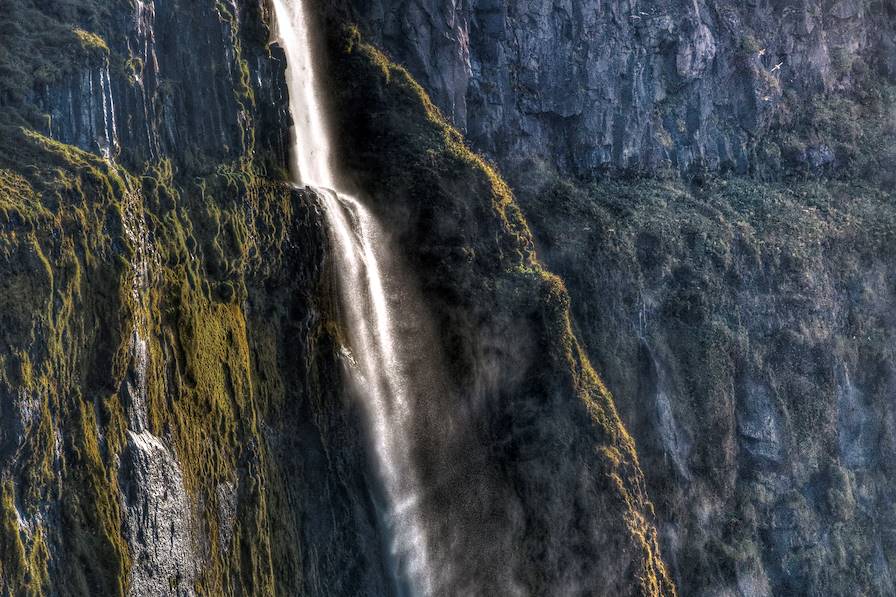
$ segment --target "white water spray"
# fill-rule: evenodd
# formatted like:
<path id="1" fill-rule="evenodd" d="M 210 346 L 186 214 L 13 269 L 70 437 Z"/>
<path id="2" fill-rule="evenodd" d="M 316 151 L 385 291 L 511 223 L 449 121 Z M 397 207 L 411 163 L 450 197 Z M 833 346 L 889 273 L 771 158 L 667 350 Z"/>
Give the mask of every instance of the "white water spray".
<path id="1" fill-rule="evenodd" d="M 399 585 L 407 583 L 413 592 L 428 595 L 434 592 L 432 567 L 428 559 L 429 550 L 420 509 L 420 493 L 410 455 L 411 400 L 407 366 L 397 348 L 394 316 L 397 297 L 388 295 L 395 291 L 382 264 L 393 264 L 382 229 L 367 209 L 355 198 L 340 190 L 332 168 L 330 146 L 319 98 L 306 11 L 301 0 L 273 0 L 278 40 L 287 55 L 287 77 L 294 128 L 293 165 L 296 182 L 309 187 L 320 197 L 333 245 L 346 327 L 354 360 L 353 381 L 365 400 L 376 457 L 389 506 L 385 518 L 391 537 L 392 563 Z"/>

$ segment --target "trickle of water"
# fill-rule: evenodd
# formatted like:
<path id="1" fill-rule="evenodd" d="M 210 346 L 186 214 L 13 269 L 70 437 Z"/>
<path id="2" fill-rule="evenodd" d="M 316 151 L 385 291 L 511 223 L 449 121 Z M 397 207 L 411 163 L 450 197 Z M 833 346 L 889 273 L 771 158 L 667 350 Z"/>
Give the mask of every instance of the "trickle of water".
<path id="1" fill-rule="evenodd" d="M 149 348 L 146 340 L 150 326 L 146 294 L 150 278 L 151 264 L 155 256 L 146 226 L 138 195 L 129 192 L 124 203 L 123 227 L 126 236 L 134 248 L 130 286 L 130 293 L 135 307 L 131 346 L 132 359 L 130 372 L 125 382 L 129 399 L 127 409 L 129 429 L 137 433 L 143 432 L 147 427 L 147 402 L 148 398 L 147 369 L 149 362 Z"/>
<path id="2" fill-rule="evenodd" d="M 394 311 L 385 264 L 394 265 L 383 231 L 374 217 L 359 200 L 341 190 L 331 166 L 332 156 L 315 74 L 312 50 L 309 38 L 308 18 L 301 0 L 273 0 L 278 40 L 287 55 L 287 82 L 290 94 L 290 107 L 294 122 L 292 159 L 295 182 L 313 189 L 321 201 L 333 246 L 344 318 L 354 362 L 354 384 L 363 395 L 381 480 L 389 503 L 386 518 L 391 545 L 392 567 L 397 578 L 398 592 L 403 584 L 409 584 L 413 592 L 429 596 L 434 591 L 427 538 L 420 509 L 420 491 L 411 459 L 412 406 L 407 369 L 397 345 Z"/>

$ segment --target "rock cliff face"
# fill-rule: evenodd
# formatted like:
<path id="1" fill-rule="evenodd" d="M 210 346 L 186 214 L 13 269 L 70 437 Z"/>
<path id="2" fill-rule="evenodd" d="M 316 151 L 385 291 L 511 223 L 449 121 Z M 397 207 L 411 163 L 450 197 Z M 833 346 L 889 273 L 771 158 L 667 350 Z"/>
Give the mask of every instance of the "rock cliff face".
<path id="1" fill-rule="evenodd" d="M 512 172 L 522 160 L 543 160 L 569 174 L 589 178 L 609 171 L 676 172 L 691 174 L 707 170 L 778 175 L 783 170 L 839 171 L 855 166 L 863 158 L 852 134 L 876 136 L 877 130 L 832 136 L 831 126 L 816 126 L 828 108 L 850 122 L 871 113 L 888 116 L 868 98 L 884 80 L 892 86 L 896 72 L 894 5 L 877 0 L 811 0 L 792 2 L 665 1 L 645 3 L 604 0 L 560 0 L 549 2 L 486 0 L 359 0 L 341 3 L 392 56 L 411 70 L 472 143 Z M 885 156 L 872 156 L 893 164 L 892 142 Z"/>
<path id="2" fill-rule="evenodd" d="M 785 187 L 732 179 L 689 190 L 678 183 L 607 183 L 584 189 L 532 176 L 536 190 L 523 203 L 547 262 L 567 281 L 579 330 L 620 405 L 622 416 L 634 434 L 651 495 L 655 497 L 663 550 L 682 594 L 706 595 L 850 594 L 887 595 L 893 593 L 894 509 L 888 497 L 893 490 L 894 338 L 896 219 L 892 195 L 860 184 L 807 182 Z"/>
<path id="3" fill-rule="evenodd" d="M 617 412 L 613 397 L 594 371 L 571 325 L 568 294 L 562 280 L 549 272 L 535 254 L 531 232 L 506 184 L 489 165 L 468 149 L 410 76 L 350 29 L 349 37 L 330 35 L 331 76 L 338 151 L 350 177 L 389 230 L 414 273 L 436 328 L 433 350 L 442 355 L 447 372 L 446 391 L 425 396 L 415 413 L 416 461 L 425 491 L 420 499 L 437 574 L 437 595 L 559 594 L 672 595 L 676 593 L 659 549 L 653 512 L 634 445 Z"/>
<path id="4" fill-rule="evenodd" d="M 431 402 L 445 417 L 420 417 L 416 458 L 432 489 L 425 498 L 444 594 L 609 594 L 684 595 L 893 594 L 896 556 L 896 512 L 892 506 L 896 379 L 896 218 L 892 188 L 896 16 L 891 2 L 849 0 L 816 2 L 701 2 L 343 0 L 313 3 L 339 161 L 410 263 L 440 339 L 451 389 Z M 270 13 L 264 1 L 0 0 L 0 594 L 97 595 L 386 595 L 394 590 L 361 408 L 340 374 L 346 366 L 329 244 L 315 198 L 287 184 L 288 116 L 283 53 L 269 42 Z M 508 177 L 472 152 L 450 121 Z"/>

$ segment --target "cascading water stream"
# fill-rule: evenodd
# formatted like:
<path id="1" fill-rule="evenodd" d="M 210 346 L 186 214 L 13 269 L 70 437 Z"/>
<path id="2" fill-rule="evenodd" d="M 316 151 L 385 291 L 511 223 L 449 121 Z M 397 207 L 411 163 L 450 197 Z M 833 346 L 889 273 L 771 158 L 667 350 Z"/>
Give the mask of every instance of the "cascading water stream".
<path id="1" fill-rule="evenodd" d="M 397 347 L 393 299 L 388 294 L 388 278 L 381 264 L 394 262 L 388 251 L 385 235 L 372 215 L 357 199 L 340 190 L 331 165 L 331 156 L 323 112 L 320 106 L 306 12 L 301 0 L 273 0 L 278 40 L 287 55 L 287 81 L 290 94 L 290 107 L 294 122 L 293 173 L 296 183 L 309 187 L 320 198 L 334 250 L 344 320 L 354 361 L 352 372 L 354 384 L 363 395 L 377 462 L 388 505 L 385 521 L 390 538 L 392 557 L 391 566 L 399 593 L 406 591 L 427 595 L 433 593 L 432 568 L 428 560 L 427 538 L 419 509 L 420 491 L 410 456 L 411 406 L 407 368 Z"/>

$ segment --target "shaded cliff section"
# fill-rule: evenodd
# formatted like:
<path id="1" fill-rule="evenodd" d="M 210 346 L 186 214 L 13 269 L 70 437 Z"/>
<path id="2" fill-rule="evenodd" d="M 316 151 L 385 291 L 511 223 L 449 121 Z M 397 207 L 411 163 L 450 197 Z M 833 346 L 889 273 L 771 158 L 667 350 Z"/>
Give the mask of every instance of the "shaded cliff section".
<path id="1" fill-rule="evenodd" d="M 682 594 L 777 595 L 785 594 L 890 595 L 894 590 L 896 512 L 890 497 L 894 489 L 894 424 L 896 308 L 896 210 L 893 193 L 860 183 L 807 181 L 799 184 L 767 185 L 741 179 L 717 180 L 698 187 L 652 181 L 602 183 L 586 188 L 538 172 L 528 177 L 529 191 L 519 195 L 545 260 L 568 282 L 576 327 L 617 398 L 622 417 L 636 439 L 650 494 L 654 496 L 664 555 Z"/>
<path id="2" fill-rule="evenodd" d="M 382 559 L 368 493 L 357 404 L 343 397 L 330 308 L 326 239 L 314 201 L 287 186 L 288 117 L 282 52 L 268 46 L 268 15 L 262 2 L 4 2 L 0 9 L 0 443 L 0 595 L 384 594 Z"/>
<path id="3" fill-rule="evenodd" d="M 896 79 L 896 9 L 891 2 L 876 0 L 803 0 L 796 2 L 705 0 L 667 0 L 645 3 L 610 0 L 505 1 L 499 0 L 345 0 L 336 3 L 396 61 L 405 65 L 475 148 L 497 161 L 508 174 L 525 161 L 541 161 L 559 169 L 564 176 L 591 179 L 620 172 L 696 176 L 709 172 L 749 173 L 769 179 L 808 174 L 889 176 L 894 162 L 894 83 Z"/>

